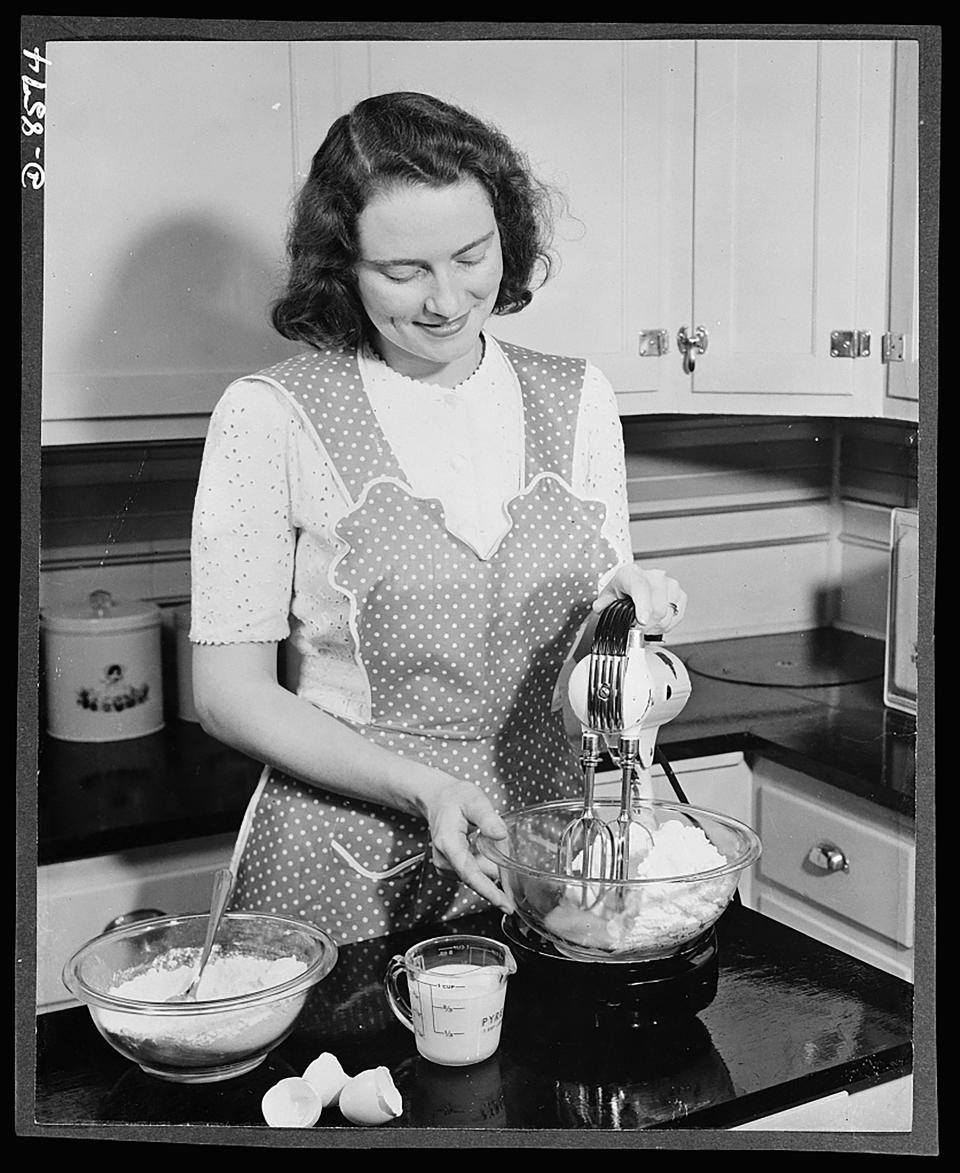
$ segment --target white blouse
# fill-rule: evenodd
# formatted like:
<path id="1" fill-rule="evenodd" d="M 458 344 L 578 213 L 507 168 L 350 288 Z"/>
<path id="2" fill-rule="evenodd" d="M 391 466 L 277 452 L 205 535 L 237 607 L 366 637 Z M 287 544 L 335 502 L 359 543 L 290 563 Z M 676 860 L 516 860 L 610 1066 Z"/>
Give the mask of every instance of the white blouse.
<path id="1" fill-rule="evenodd" d="M 229 385 L 211 416 L 194 508 L 191 553 L 192 598 L 191 641 L 212 644 L 284 641 L 295 651 L 296 691 L 322 708 L 351 721 L 369 721 L 369 689 L 348 628 L 349 601 L 330 581 L 331 565 L 344 546 L 333 530 L 351 506 L 316 434 L 280 389 L 250 376 Z M 483 556 L 490 555 L 510 525 L 506 504 L 522 487 L 524 450 L 522 398 L 516 374 L 493 337 L 486 335 L 485 353 L 476 371 L 452 390 L 400 375 L 365 348 L 359 355 L 362 382 L 378 421 L 415 495 L 440 500 L 450 529 Z M 599 370 L 588 363 L 579 408 L 571 489 L 579 496 L 603 501 L 608 508 L 603 532 L 623 563 L 632 560 L 625 483 L 622 433 L 613 389 Z"/>

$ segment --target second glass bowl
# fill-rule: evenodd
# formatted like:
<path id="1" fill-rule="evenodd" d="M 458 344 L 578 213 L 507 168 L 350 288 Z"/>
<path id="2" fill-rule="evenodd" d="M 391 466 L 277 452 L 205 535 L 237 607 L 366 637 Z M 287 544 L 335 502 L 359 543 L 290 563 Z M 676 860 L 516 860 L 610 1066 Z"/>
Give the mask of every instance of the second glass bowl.
<path id="1" fill-rule="evenodd" d="M 579 801 L 557 801 L 528 808 L 503 816 L 508 829 L 508 839 L 496 841 L 478 836 L 479 851 L 499 867 L 502 887 L 512 898 L 521 922 L 565 955 L 581 961 L 632 962 L 668 957 L 711 927 L 726 908 L 734 894 L 741 872 L 760 858 L 760 839 L 750 827 L 728 816 L 686 804 L 652 800 L 636 800 L 633 809 L 654 833 L 670 821 L 700 830 L 727 861 L 721 866 L 664 877 L 626 879 L 583 879 L 557 872 L 557 851 L 563 829 L 583 810 Z M 599 799 L 594 806 L 603 821 L 614 823 L 620 808 L 619 801 Z"/>
<path id="2" fill-rule="evenodd" d="M 228 1079 L 253 1069 L 291 1032 L 313 986 L 327 976 L 337 962 L 338 950 L 332 939 L 315 925 L 286 917 L 250 912 L 226 913 L 220 926 L 214 955 L 271 961 L 293 960 L 303 966 L 302 972 L 276 985 L 214 1000 L 186 1002 L 141 1001 L 117 995 L 116 989 L 141 975 L 199 958 L 208 915 L 166 916 L 138 922 L 104 933 L 81 947 L 64 967 L 63 980 L 69 991 L 87 1007 L 98 1031 L 114 1049 L 149 1073 L 172 1081 L 198 1083 Z"/>

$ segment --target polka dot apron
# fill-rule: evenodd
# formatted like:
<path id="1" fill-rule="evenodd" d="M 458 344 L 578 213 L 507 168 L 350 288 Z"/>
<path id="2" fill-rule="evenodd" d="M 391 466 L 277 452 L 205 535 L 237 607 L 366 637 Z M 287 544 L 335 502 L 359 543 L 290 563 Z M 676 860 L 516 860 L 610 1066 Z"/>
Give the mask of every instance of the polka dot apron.
<path id="1" fill-rule="evenodd" d="M 447 527 L 439 500 L 415 497 L 368 403 L 354 354 L 334 351 L 296 356 L 262 374 L 292 398 L 330 458 L 353 506 L 335 529 L 346 546 L 331 570 L 333 584 L 348 596 L 355 653 L 370 686 L 371 721 L 356 727 L 365 738 L 480 786 L 501 813 L 581 792 L 581 771 L 552 700 L 558 675 L 595 596 L 599 576 L 617 562 L 616 552 L 601 534 L 605 504 L 575 496 L 569 485 L 584 363 L 499 343 L 518 376 L 522 395 L 525 440 L 523 488 L 504 505 L 511 523 L 497 546 L 485 557 Z M 314 920 L 341 945 L 490 907 L 455 877 L 432 866 L 426 822 L 388 808 L 332 793 L 267 769 L 245 815 L 234 857 L 237 879 L 232 905 Z"/>

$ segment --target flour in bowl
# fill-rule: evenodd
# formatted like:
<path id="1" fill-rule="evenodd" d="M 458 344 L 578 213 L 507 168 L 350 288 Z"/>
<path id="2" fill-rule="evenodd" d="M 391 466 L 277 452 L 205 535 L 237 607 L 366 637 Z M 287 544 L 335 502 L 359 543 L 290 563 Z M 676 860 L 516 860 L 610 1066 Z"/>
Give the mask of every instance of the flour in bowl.
<path id="1" fill-rule="evenodd" d="M 704 872 L 723 866 L 727 861 L 699 827 L 683 823 L 678 820 L 668 820 L 660 825 L 653 833 L 653 844 L 648 853 L 630 871 L 630 878 L 667 878 Z"/>
<path id="2" fill-rule="evenodd" d="M 292 956 L 275 959 L 263 958 L 241 954 L 221 955 L 215 947 L 201 977 L 196 994 L 196 1001 L 218 1000 L 235 997 L 280 985 L 306 971 L 307 964 Z M 194 975 L 199 958 L 199 949 L 171 949 L 157 957 L 149 968 L 112 986 L 109 991 L 112 996 L 143 1002 L 163 1002 L 184 992 Z"/>
<path id="3" fill-rule="evenodd" d="M 190 1065 L 220 1061 L 225 1062 L 273 1042 L 291 1025 L 305 999 L 307 990 L 297 990 L 276 1002 L 199 1013 L 193 1008 L 200 1002 L 213 1002 L 270 989 L 301 975 L 309 966 L 294 956 L 271 959 L 239 954 L 221 955 L 215 947 L 198 987 L 197 1003 L 183 1002 L 183 1013 L 95 1009 L 94 1018 L 99 1028 L 116 1038 L 133 1057 L 162 1058 L 167 1062 Z M 163 1003 L 182 994 L 193 977 L 200 950 L 193 948 L 174 948 L 156 957 L 149 967 L 120 980 L 108 990 L 112 996 L 148 1003 Z"/>
<path id="4" fill-rule="evenodd" d="M 683 882 L 674 877 L 697 874 L 723 867 L 728 862 L 699 827 L 670 819 L 652 831 L 653 842 L 645 856 L 630 866 L 629 878 L 649 881 L 641 885 L 588 888 L 589 906 L 583 906 L 583 886 L 569 884 L 559 904 L 544 917 L 544 927 L 560 941 L 614 955 L 639 949 L 652 955 L 666 952 L 691 938 L 719 917 L 737 884 L 736 872 Z"/>

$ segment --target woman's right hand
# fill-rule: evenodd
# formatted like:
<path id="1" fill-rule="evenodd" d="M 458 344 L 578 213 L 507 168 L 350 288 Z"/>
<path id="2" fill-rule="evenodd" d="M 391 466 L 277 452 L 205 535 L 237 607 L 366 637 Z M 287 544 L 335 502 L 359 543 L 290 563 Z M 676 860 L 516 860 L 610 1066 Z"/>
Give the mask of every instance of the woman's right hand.
<path id="1" fill-rule="evenodd" d="M 513 913 L 514 907 L 509 897 L 496 883 L 498 872 L 496 865 L 472 849 L 471 834 L 476 831 L 494 840 L 506 839 L 508 832 L 504 823 L 485 794 L 474 784 L 440 774 L 420 789 L 421 808 L 429 826 L 433 864 L 439 869 L 456 873 L 463 882 L 488 901 L 506 913 Z"/>

